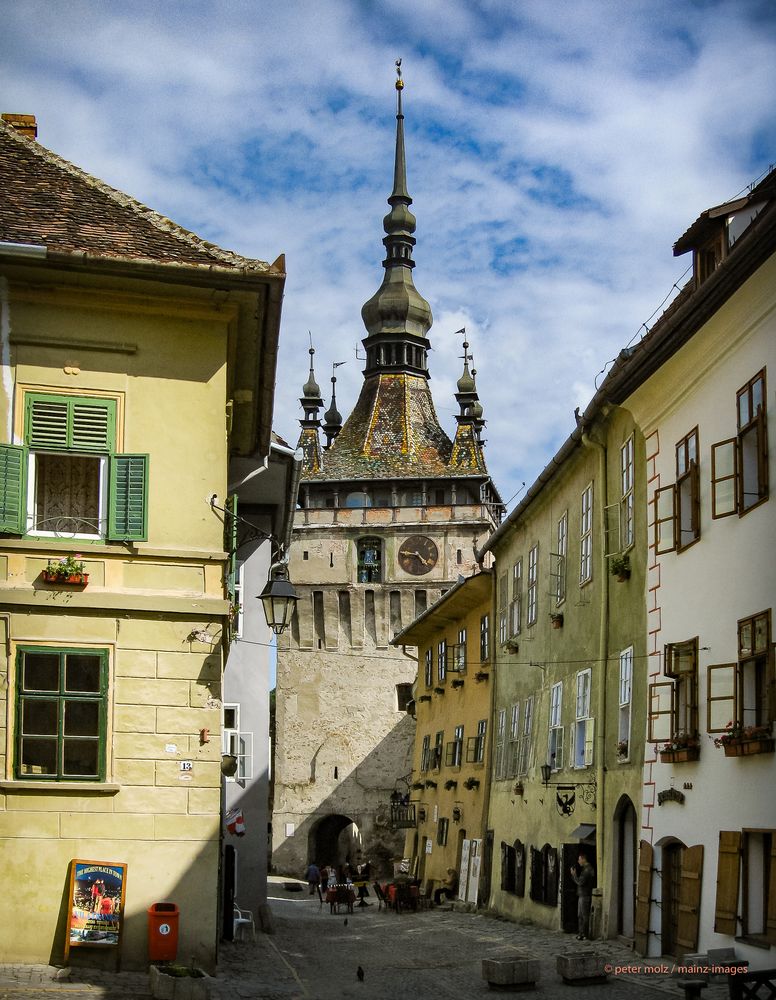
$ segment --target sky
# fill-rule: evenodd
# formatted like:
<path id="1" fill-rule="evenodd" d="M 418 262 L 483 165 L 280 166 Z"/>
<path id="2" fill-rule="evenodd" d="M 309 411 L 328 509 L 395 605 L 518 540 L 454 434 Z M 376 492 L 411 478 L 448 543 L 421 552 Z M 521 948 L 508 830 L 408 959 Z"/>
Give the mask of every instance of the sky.
<path id="1" fill-rule="evenodd" d="M 431 384 L 441 424 L 454 436 L 455 382 L 462 371 L 460 329 L 465 326 L 484 410 L 489 471 L 510 509 L 573 430 L 575 406 L 585 407 L 618 351 L 643 336 L 688 277 L 689 257 L 673 258 L 672 245 L 702 211 L 736 196 L 776 162 L 776 6 L 769 0 L 288 0 L 153 0 L 0 0 L 0 110 L 37 115 L 40 143 L 205 238 L 243 255 L 271 262 L 283 252 L 288 273 L 282 319 L 274 429 L 293 445 L 298 438 L 299 396 L 307 375 L 309 336 L 316 348 L 316 372 L 328 405 L 332 364 L 338 361 L 337 406 L 347 416 L 362 384 L 361 307 L 382 282 L 382 222 L 392 181 L 395 122 L 395 59 L 402 58 L 408 185 L 417 219 L 414 283 L 433 308 Z"/>

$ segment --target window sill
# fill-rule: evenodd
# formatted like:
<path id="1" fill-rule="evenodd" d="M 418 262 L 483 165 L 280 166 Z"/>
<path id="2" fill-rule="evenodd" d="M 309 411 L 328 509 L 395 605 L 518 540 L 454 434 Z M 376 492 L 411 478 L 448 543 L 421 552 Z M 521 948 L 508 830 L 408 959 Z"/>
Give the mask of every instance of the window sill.
<path id="1" fill-rule="evenodd" d="M 113 795 L 119 792 L 121 788 L 120 784 L 109 782 L 81 782 L 28 780 L 21 779 L 17 780 L 0 780 L 0 790 L 7 793 L 22 792 L 42 792 L 77 793 L 85 795 Z"/>
<path id="2" fill-rule="evenodd" d="M 749 936 L 743 935 L 734 937 L 736 942 L 743 943 L 765 950 L 769 950 L 772 946 L 765 937 L 759 936 Z"/>

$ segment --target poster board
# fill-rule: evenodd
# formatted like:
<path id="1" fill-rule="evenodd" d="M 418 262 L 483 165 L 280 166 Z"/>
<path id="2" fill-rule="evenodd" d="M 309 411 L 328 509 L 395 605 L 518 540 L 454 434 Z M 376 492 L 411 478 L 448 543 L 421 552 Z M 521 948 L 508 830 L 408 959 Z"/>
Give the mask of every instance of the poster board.
<path id="1" fill-rule="evenodd" d="M 464 839 L 462 844 L 458 890 L 458 899 L 464 901 L 467 899 L 467 892 L 469 872 L 469 862 L 471 841 L 468 839 Z"/>
<path id="2" fill-rule="evenodd" d="M 104 948 L 119 947 L 124 920 L 127 864 L 73 859 L 71 863 L 68 899 L 68 916 L 64 954 L 66 961 L 71 947 L 89 946 Z"/>

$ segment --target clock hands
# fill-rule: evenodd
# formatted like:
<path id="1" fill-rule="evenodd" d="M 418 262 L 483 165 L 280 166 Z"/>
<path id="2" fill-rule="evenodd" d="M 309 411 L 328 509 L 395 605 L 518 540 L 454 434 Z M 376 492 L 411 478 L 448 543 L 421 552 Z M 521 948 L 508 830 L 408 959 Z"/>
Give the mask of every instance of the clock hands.
<path id="1" fill-rule="evenodd" d="M 406 556 L 414 556 L 418 558 L 423 565 L 429 565 L 430 561 L 425 559 L 419 552 L 415 551 L 411 551 L 402 549 L 399 554 Z"/>

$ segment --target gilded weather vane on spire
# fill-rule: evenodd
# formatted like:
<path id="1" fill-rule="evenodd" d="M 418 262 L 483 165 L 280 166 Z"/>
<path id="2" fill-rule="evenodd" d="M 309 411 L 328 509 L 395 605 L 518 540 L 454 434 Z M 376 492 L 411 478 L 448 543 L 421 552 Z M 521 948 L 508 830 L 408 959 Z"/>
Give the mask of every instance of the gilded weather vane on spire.
<path id="1" fill-rule="evenodd" d="M 400 57 L 395 63 L 396 67 L 397 78 L 395 86 L 397 90 L 403 89 L 404 85 L 402 76 L 401 65 L 402 61 Z"/>

